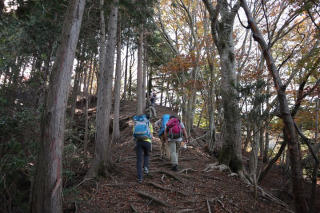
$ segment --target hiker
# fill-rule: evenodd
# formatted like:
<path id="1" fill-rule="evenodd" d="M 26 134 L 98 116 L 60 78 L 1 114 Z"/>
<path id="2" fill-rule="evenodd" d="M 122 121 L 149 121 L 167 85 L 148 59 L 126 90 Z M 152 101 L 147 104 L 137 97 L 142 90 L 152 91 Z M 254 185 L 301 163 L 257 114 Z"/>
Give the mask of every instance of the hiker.
<path id="1" fill-rule="evenodd" d="M 161 158 L 166 157 L 164 158 L 170 159 L 170 152 L 169 148 L 168 143 L 165 142 L 164 133 L 164 131 L 166 127 L 166 125 L 170 118 L 170 114 L 164 114 L 161 119 L 158 120 L 155 124 L 155 126 L 159 129 L 158 134 L 159 137 L 161 142 L 160 155 Z"/>
<path id="2" fill-rule="evenodd" d="M 149 95 L 151 96 L 149 100 L 147 100 L 147 108 L 145 109 L 145 113 L 151 118 L 157 117 L 156 109 L 155 108 L 155 103 L 156 95 L 154 92 L 151 94 Z"/>
<path id="3" fill-rule="evenodd" d="M 134 139 L 136 143 L 136 156 L 137 160 L 136 163 L 137 173 L 138 183 L 142 183 L 143 178 L 142 169 L 143 168 L 145 174 L 149 174 L 149 154 L 151 150 L 152 144 L 152 140 L 153 128 L 148 116 L 144 114 L 140 115 L 137 115 L 133 117 L 134 122 L 133 133 Z M 143 167 L 142 164 L 142 159 L 143 161 Z"/>
<path id="4" fill-rule="evenodd" d="M 178 170 L 178 151 L 184 135 L 185 142 L 187 145 L 188 141 L 187 132 L 186 132 L 184 124 L 175 116 L 172 115 L 166 125 L 166 130 L 165 128 L 164 135 L 165 143 L 169 143 L 170 154 L 171 160 L 172 168 L 173 172 Z"/>
<path id="5" fill-rule="evenodd" d="M 154 108 L 156 98 L 156 94 L 157 93 L 153 92 L 150 98 L 151 106 L 153 106 Z"/>
<path id="6" fill-rule="evenodd" d="M 148 115 L 150 119 L 153 118 L 157 117 L 157 114 L 155 109 L 152 105 L 148 105 L 150 106 L 145 109 L 145 114 L 147 114 Z"/>

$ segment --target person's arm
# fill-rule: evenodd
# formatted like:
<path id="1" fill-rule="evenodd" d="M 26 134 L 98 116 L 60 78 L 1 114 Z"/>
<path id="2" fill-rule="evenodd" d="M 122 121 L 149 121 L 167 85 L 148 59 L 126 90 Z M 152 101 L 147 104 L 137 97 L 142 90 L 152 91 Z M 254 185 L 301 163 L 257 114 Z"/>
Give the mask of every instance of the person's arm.
<path id="1" fill-rule="evenodd" d="M 152 122 L 149 122 L 149 126 L 151 135 L 153 134 L 153 127 L 151 123 Z"/>
<path id="2" fill-rule="evenodd" d="M 157 120 L 155 123 L 155 127 L 160 128 L 161 128 L 161 119 Z"/>

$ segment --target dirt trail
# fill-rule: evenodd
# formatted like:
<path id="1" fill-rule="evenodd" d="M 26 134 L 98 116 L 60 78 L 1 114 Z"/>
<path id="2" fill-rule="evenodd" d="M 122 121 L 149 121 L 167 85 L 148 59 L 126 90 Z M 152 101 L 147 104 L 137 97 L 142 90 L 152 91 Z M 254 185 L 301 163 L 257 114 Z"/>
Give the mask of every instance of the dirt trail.
<path id="1" fill-rule="evenodd" d="M 115 145 L 114 153 L 115 169 L 110 177 L 97 180 L 92 180 L 84 182 L 78 187 L 78 194 L 74 196 L 72 201 L 68 201 L 74 204 L 74 212 L 92 212 L 96 213 L 109 212 L 269 212 L 287 212 L 288 208 L 275 203 L 264 197 L 259 196 L 255 199 L 253 189 L 242 181 L 236 176 L 231 176 L 229 171 L 224 171 L 214 170 L 207 172 L 203 171 L 208 165 L 217 161 L 207 153 L 204 148 L 205 143 L 201 140 L 195 141 L 189 145 L 187 149 L 180 149 L 179 162 L 179 171 L 175 172 L 171 171 L 170 161 L 160 158 L 160 142 L 155 133 L 150 161 L 150 174 L 145 176 L 142 184 L 138 183 L 136 177 L 136 160 L 132 135 L 132 122 L 130 118 L 134 115 L 136 105 L 129 102 L 122 104 L 121 113 L 122 127 L 120 143 Z M 174 113 L 168 108 L 156 106 L 158 117 L 165 113 Z M 191 137 L 195 138 L 203 133 L 200 129 Z"/>

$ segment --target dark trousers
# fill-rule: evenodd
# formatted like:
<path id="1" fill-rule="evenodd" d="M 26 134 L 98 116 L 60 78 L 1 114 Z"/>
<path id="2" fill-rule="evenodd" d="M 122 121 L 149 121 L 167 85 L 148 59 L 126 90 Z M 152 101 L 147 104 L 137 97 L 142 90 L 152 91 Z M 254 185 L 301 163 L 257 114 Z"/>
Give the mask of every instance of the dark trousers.
<path id="1" fill-rule="evenodd" d="M 137 170 L 137 175 L 139 180 L 142 180 L 143 175 L 142 172 L 142 157 L 143 159 L 143 167 L 149 169 L 149 154 L 151 150 L 151 144 L 150 142 L 142 141 L 137 141 L 136 144 L 136 154 L 137 160 L 136 164 Z"/>

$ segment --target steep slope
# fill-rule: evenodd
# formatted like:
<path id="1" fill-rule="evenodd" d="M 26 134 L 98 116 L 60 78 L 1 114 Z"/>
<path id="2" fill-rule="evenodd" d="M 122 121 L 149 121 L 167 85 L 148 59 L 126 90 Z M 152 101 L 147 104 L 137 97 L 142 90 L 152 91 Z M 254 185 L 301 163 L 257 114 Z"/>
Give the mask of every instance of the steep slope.
<path id="1" fill-rule="evenodd" d="M 222 171 L 208 168 L 208 165 L 217 162 L 215 158 L 206 153 L 203 138 L 195 140 L 204 133 L 202 130 L 196 130 L 192 136 L 191 142 L 186 149 L 181 148 L 179 151 L 179 172 L 174 172 L 170 170 L 170 161 L 160 158 L 160 142 L 155 132 L 153 140 L 153 146 L 150 161 L 150 174 L 145 177 L 143 183 L 139 184 L 136 179 L 136 160 L 132 135 L 132 117 L 135 113 L 136 102 L 123 102 L 121 109 L 121 142 L 114 145 L 114 153 L 113 157 L 115 164 L 114 170 L 111 176 L 97 180 L 85 180 L 78 184 L 74 192 L 65 199 L 66 208 L 66 212 L 166 212 L 287 212 L 291 212 L 290 207 L 276 198 L 267 193 L 261 193 L 260 189 L 256 195 L 254 192 L 254 188 L 244 183 L 238 176 L 234 176 L 228 170 Z M 159 117 L 165 113 L 175 113 L 168 108 L 157 106 L 156 108 Z"/>

